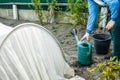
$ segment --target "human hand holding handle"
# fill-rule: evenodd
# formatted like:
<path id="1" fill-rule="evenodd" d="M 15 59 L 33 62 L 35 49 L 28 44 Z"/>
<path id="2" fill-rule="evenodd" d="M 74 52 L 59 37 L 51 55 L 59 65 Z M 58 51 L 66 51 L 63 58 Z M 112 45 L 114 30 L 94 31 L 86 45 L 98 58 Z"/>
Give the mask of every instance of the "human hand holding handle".
<path id="1" fill-rule="evenodd" d="M 82 41 L 86 39 L 87 40 L 89 40 L 90 36 L 90 34 L 86 32 L 86 34 L 82 37 L 81 41 L 82 39 Z"/>
<path id="2" fill-rule="evenodd" d="M 108 30 L 109 30 L 114 26 L 115 22 L 116 21 L 111 20 L 107 23 L 106 28 Z"/>

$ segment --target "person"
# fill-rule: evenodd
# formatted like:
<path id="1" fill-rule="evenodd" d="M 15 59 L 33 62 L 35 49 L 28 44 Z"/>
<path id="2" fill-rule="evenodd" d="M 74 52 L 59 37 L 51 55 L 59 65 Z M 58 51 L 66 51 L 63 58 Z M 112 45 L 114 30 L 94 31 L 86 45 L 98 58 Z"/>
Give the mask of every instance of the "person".
<path id="1" fill-rule="evenodd" d="M 108 22 L 106 26 L 106 28 L 109 32 L 110 30 L 111 38 L 112 36 L 113 47 L 113 51 L 111 55 L 106 57 L 106 58 L 110 58 L 110 56 L 117 56 L 120 60 L 120 0 L 100 0 L 103 2 L 107 5 L 110 12 L 110 14 Z M 89 40 L 91 32 L 93 31 L 96 21 L 96 20 L 98 13 L 98 4 L 93 0 L 87 0 L 88 2 L 88 9 L 89 13 L 88 20 L 86 28 L 86 32 L 82 38 L 82 40 L 87 39 L 85 40 Z"/>

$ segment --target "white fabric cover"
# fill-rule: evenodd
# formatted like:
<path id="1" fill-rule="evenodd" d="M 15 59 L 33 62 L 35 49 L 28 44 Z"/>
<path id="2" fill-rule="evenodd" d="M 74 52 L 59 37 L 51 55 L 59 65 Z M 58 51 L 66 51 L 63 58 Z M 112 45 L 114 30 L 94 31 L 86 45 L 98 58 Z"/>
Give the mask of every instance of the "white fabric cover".
<path id="1" fill-rule="evenodd" d="M 0 47 L 0 80 L 66 80 L 64 77 L 64 70 L 66 67 L 70 68 L 65 61 L 63 57 L 63 53 L 61 48 L 58 42 L 52 34 L 47 30 L 39 25 L 31 23 L 27 23 L 19 25 L 10 32 L 1 44 Z M 9 29 L 8 31 L 10 31 Z"/>
<path id="2" fill-rule="evenodd" d="M 0 23 L 0 45 L 4 39 L 9 33 L 12 29 L 13 31 L 13 28 L 9 26 L 3 25 L 5 24 Z"/>

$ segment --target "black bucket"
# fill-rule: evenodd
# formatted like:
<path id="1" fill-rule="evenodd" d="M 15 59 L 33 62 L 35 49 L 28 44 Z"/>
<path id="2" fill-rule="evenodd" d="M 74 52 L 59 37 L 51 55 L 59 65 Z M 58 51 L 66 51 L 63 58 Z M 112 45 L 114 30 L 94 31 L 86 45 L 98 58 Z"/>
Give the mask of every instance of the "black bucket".
<path id="1" fill-rule="evenodd" d="M 96 53 L 99 54 L 107 54 L 108 53 L 111 41 L 111 36 L 109 34 L 105 34 L 101 33 L 102 34 L 95 34 L 93 35 L 94 47 Z"/>

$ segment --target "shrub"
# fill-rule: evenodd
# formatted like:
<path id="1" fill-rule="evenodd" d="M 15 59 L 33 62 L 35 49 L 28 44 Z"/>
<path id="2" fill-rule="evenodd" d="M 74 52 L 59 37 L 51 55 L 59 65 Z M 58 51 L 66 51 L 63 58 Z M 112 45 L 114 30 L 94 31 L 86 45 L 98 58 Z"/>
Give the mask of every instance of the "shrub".
<path id="1" fill-rule="evenodd" d="M 87 71 L 91 73 L 95 71 L 99 71 L 100 73 L 96 80 L 104 80 L 102 79 L 111 80 L 120 80 L 120 62 L 117 58 L 116 60 L 116 57 L 111 57 L 109 61 L 106 61 L 102 63 L 99 63 L 95 66 L 97 67 L 91 68 L 87 68 Z"/>
<path id="2" fill-rule="evenodd" d="M 87 22 L 87 16 L 86 15 L 88 14 L 85 13 L 87 8 L 87 2 L 84 0 L 75 0 L 77 1 L 72 0 L 68 0 L 69 5 L 68 8 L 69 12 L 74 15 L 71 17 L 75 20 L 76 24 L 74 25 L 84 24 L 84 26 Z"/>

